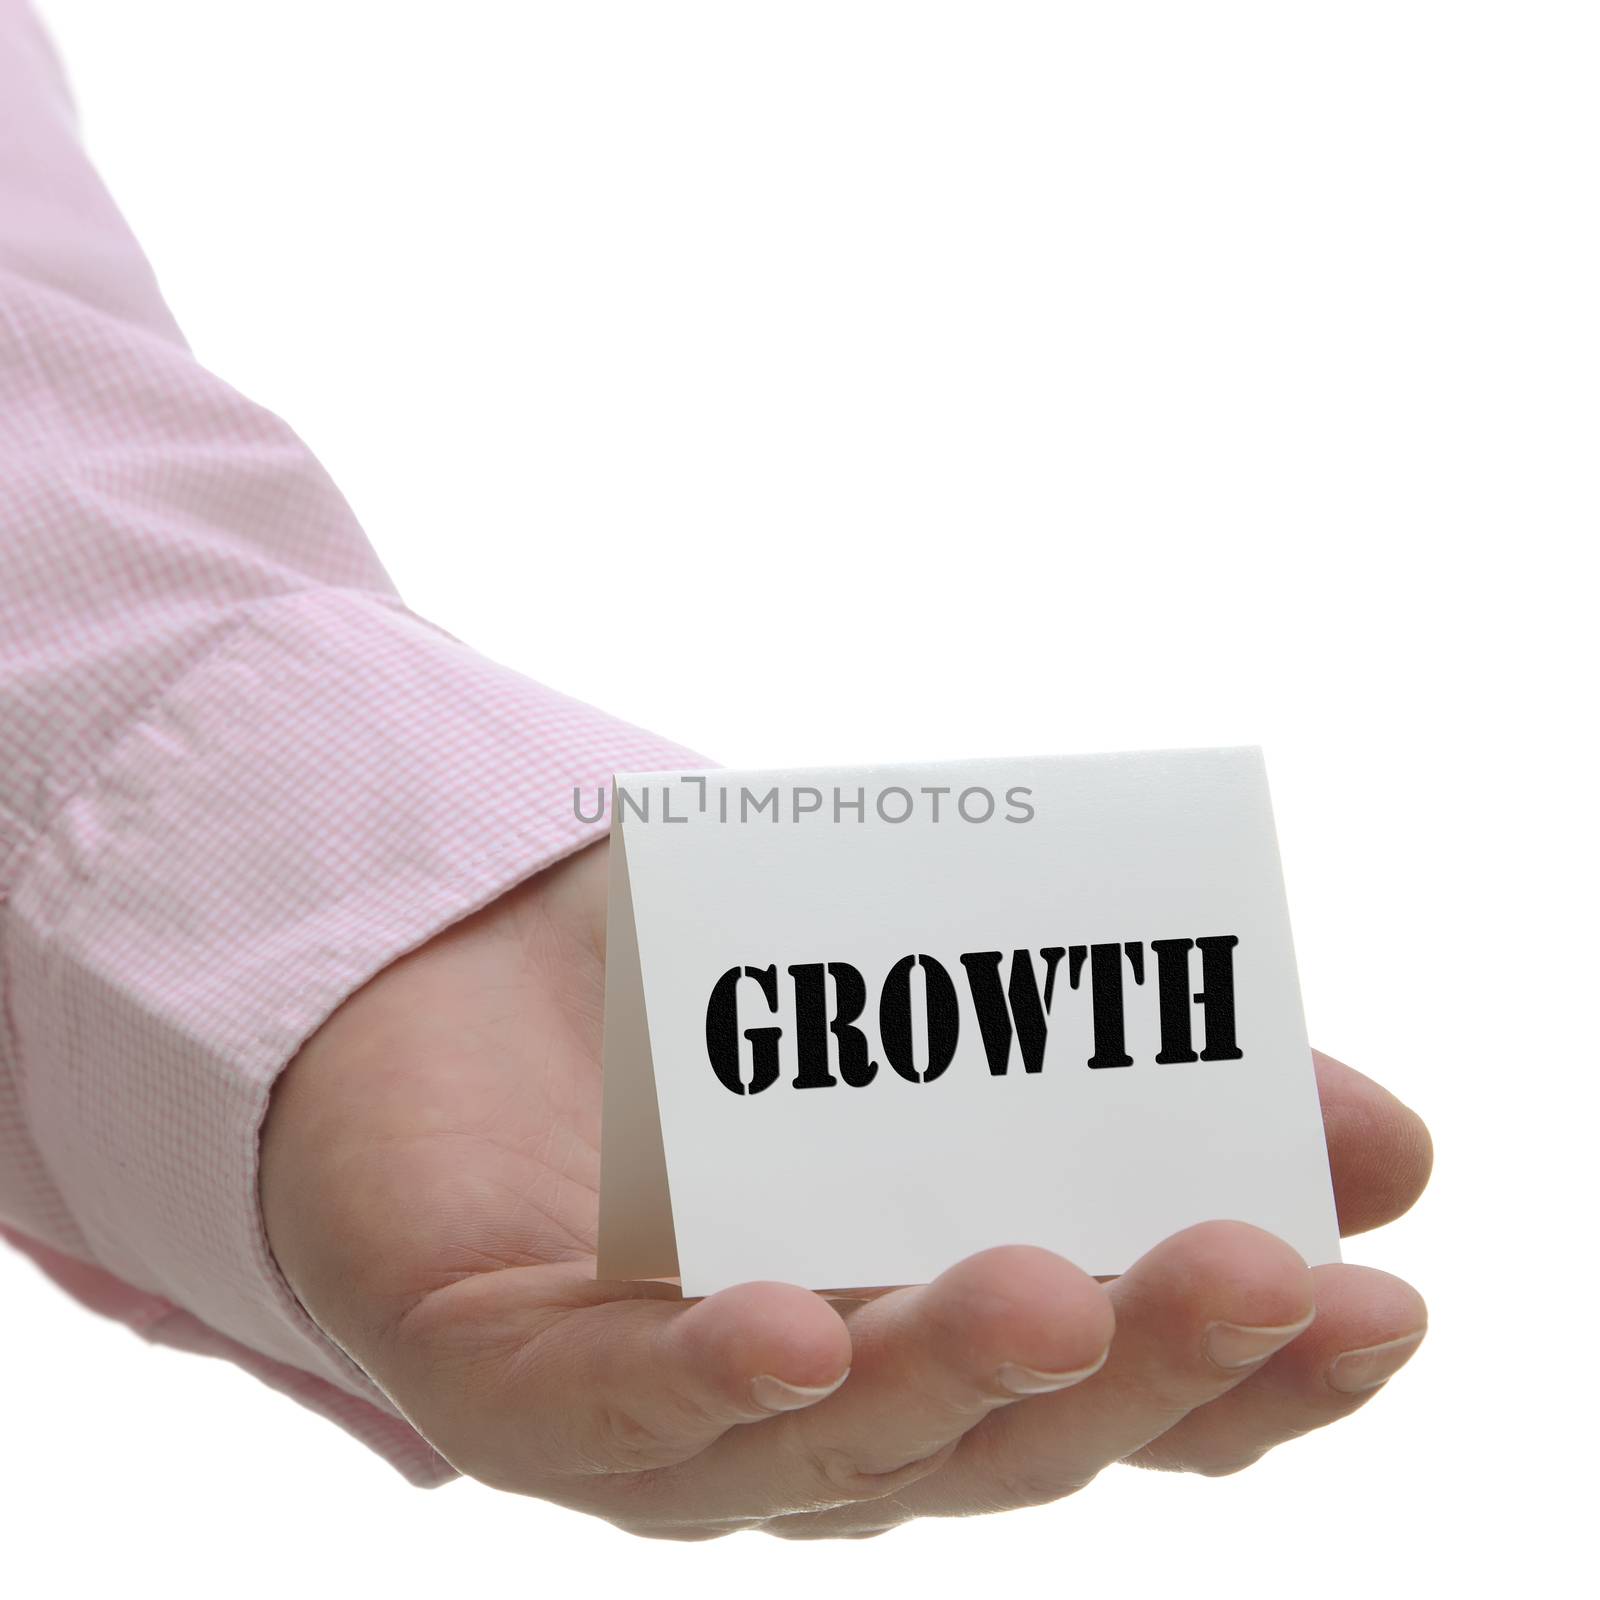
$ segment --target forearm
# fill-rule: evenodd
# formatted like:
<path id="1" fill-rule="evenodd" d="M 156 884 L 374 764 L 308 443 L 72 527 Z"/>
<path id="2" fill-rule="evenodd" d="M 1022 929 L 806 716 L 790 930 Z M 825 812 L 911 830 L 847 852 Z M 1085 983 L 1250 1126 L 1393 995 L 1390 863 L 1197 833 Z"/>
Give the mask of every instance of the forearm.
<path id="1" fill-rule="evenodd" d="M 158 297 L 150 271 L 77 145 L 59 73 L 25 8 L 0 0 L 0 946 L 6 1005 L 0 1036 L 0 1218 L 73 1293 L 160 1338 L 241 1358 L 269 1382 L 304 1392 L 306 1373 L 330 1391 L 316 1404 L 347 1421 L 350 1394 L 383 1408 L 383 1398 L 313 1324 L 283 1283 L 261 1228 L 256 1186 L 258 1132 L 273 1081 L 303 1039 L 352 991 L 400 954 L 603 830 L 574 816 L 572 787 L 604 783 L 612 770 L 689 761 L 689 753 L 496 665 L 405 609 L 340 494 L 292 430 L 197 364 Z"/>

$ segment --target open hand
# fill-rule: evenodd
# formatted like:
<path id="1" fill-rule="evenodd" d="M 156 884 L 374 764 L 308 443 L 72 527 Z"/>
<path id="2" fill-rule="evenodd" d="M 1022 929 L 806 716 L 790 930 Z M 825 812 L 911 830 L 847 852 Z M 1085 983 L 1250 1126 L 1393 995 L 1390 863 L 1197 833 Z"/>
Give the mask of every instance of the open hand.
<path id="1" fill-rule="evenodd" d="M 1353 1412 L 1410 1356 L 1426 1327 L 1423 1301 L 1406 1283 L 1371 1268 L 1307 1266 L 1285 1242 L 1242 1222 L 1209 1221 L 1172 1236 L 1107 1285 L 1043 1248 L 1005 1244 L 959 1261 L 932 1282 L 846 1300 L 778 1282 L 749 1282 L 691 1302 L 670 1285 L 595 1280 L 606 861 L 601 843 L 545 871 L 393 964 L 342 1005 L 279 1079 L 263 1140 L 262 1197 L 272 1249 L 304 1305 L 454 1466 L 484 1482 L 592 1513 L 640 1535 L 699 1540 L 754 1526 L 783 1537 L 865 1537 L 917 1516 L 964 1515 L 1046 1502 L 1074 1492 L 1114 1461 L 1215 1474 L 1237 1471 L 1280 1443 Z M 1432 1148 L 1421 1120 L 1369 1079 L 1320 1054 L 1316 1063 L 1342 1232 L 1371 1229 L 1408 1209 L 1427 1182 Z"/>

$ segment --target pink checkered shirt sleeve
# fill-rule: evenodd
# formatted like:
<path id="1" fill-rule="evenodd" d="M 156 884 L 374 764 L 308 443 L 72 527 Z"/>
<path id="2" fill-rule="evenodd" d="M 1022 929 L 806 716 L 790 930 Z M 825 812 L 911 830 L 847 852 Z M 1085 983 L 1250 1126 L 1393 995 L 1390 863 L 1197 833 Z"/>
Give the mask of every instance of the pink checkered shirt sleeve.
<path id="1" fill-rule="evenodd" d="M 274 1077 L 339 1001 L 392 959 L 601 831 L 574 816 L 573 787 L 604 784 L 613 771 L 703 764 L 692 754 L 482 658 L 403 606 L 341 497 L 292 431 L 197 365 L 160 298 L 148 267 L 81 150 L 60 66 L 26 6 L 0 0 L 0 983 L 0 1222 L 7 1237 L 78 1298 L 158 1341 L 229 1358 L 355 1432 L 419 1484 L 454 1475 L 367 1379 L 311 1322 L 275 1269 L 256 1195 L 258 1133 Z"/>

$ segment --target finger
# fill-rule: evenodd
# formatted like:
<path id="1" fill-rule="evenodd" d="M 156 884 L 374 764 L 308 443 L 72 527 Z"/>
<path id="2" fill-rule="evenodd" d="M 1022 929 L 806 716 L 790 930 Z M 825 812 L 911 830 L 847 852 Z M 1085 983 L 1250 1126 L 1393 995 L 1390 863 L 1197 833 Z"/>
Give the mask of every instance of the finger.
<path id="1" fill-rule="evenodd" d="M 840 1315 L 812 1292 L 786 1283 L 753 1281 L 686 1304 L 670 1286 L 596 1283 L 590 1261 L 488 1272 L 438 1291 L 415 1307 L 392 1342 L 418 1370 L 404 1392 L 426 1394 L 429 1414 L 412 1418 L 455 1466 L 497 1487 L 559 1495 L 559 1484 L 589 1477 L 646 1471 L 692 1457 L 730 1428 L 815 1403 L 840 1385 L 850 1366 L 850 1336 Z"/>
<path id="2" fill-rule="evenodd" d="M 1413 1205 L 1428 1182 L 1433 1158 L 1431 1139 L 1423 1120 L 1383 1087 L 1339 1061 L 1314 1050 L 1313 1055 L 1341 1231 L 1345 1236 L 1369 1230 L 1399 1217 Z"/>
<path id="3" fill-rule="evenodd" d="M 1420 1295 L 1402 1280 L 1370 1268 L 1333 1265 L 1313 1269 L 1317 1310 L 1314 1325 L 1230 1393 L 1190 1413 L 1167 1432 L 1127 1458 L 1135 1465 L 1221 1476 L 1247 1467 L 1276 1445 L 1336 1421 L 1365 1404 L 1414 1353 L 1426 1331 L 1427 1311 Z"/>
<path id="4" fill-rule="evenodd" d="M 813 1409 L 727 1434 L 699 1456 L 629 1489 L 623 1520 L 639 1532 L 680 1519 L 758 1518 L 880 1498 L 934 1469 L 973 1424 L 1023 1397 L 1081 1382 L 1104 1361 L 1114 1325 L 1105 1288 L 1058 1255 L 1032 1246 L 1002 1246 L 966 1258 L 926 1285 L 896 1290 L 861 1305 L 849 1316 L 853 1370 L 839 1392 Z"/>
<path id="5" fill-rule="evenodd" d="M 1188 1229 L 1162 1242 L 1107 1288 L 1117 1320 L 1110 1357 L 1101 1372 L 1073 1390 L 1038 1397 L 987 1418 L 969 1432 L 938 1472 L 895 1493 L 894 1516 L 965 1515 L 1049 1502 L 1079 1489 L 1103 1469 L 1169 1428 L 1190 1411 L 1227 1391 L 1303 1330 L 1314 1313 L 1311 1274 L 1298 1255 L 1281 1240 L 1245 1223 L 1211 1222 Z M 825 1514 L 818 1522 L 829 1531 L 871 1526 L 873 1507 Z"/>

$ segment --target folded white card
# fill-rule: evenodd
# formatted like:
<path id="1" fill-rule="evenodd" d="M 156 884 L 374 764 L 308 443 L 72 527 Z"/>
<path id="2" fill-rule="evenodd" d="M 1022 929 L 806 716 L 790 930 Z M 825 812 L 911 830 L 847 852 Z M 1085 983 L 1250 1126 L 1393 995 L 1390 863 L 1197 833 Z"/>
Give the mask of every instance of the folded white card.
<path id="1" fill-rule="evenodd" d="M 616 775 L 612 811 L 599 1258 L 601 1278 L 677 1277 L 691 1297 L 755 1278 L 833 1289 L 925 1282 L 970 1252 L 1007 1242 L 1043 1245 L 1098 1276 L 1118 1273 L 1172 1231 L 1208 1218 L 1241 1218 L 1282 1236 L 1312 1265 L 1340 1259 L 1330 1177 L 1261 752 L 1239 748 L 826 769 Z"/>

